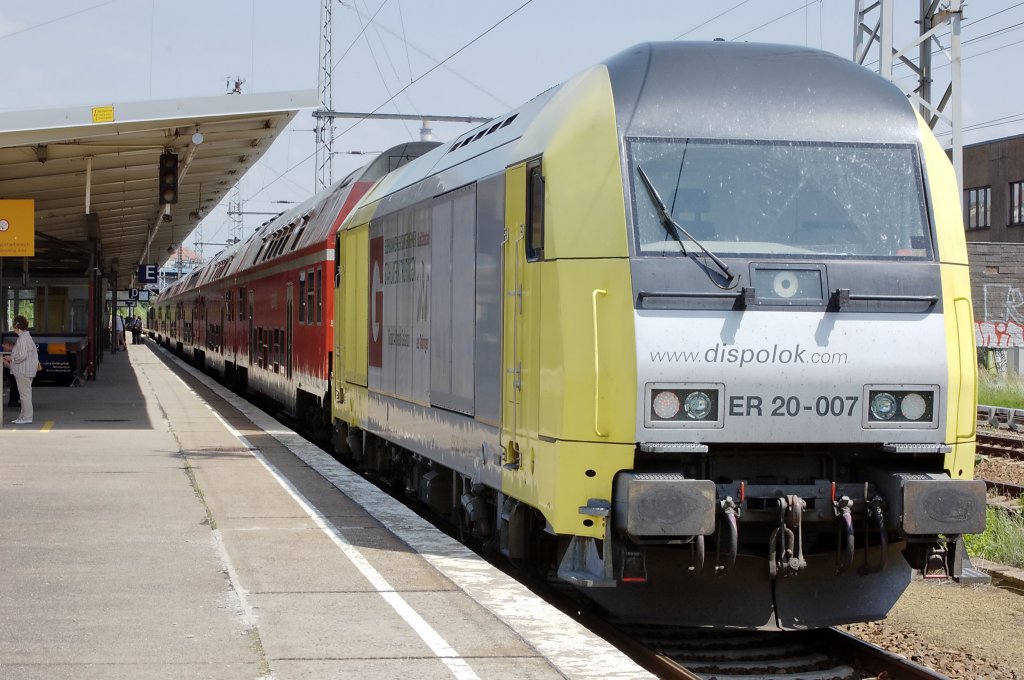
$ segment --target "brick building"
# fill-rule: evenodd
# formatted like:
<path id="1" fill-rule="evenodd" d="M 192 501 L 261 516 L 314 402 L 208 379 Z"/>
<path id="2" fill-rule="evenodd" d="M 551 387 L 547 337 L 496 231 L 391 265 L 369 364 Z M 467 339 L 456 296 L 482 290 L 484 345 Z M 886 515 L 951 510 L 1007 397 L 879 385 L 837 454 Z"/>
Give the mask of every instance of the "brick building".
<path id="1" fill-rule="evenodd" d="M 1024 134 L 965 146 L 963 160 L 964 188 L 963 202 L 965 227 L 968 242 L 1015 243 L 1024 243 L 1024 138 Z"/>
<path id="2" fill-rule="evenodd" d="M 996 359 L 1012 372 L 1023 372 L 1022 350 L 1024 346 L 1024 199 L 1024 134 L 971 145 L 964 148 L 964 188 L 963 200 L 964 222 L 968 243 L 975 321 L 976 342 L 987 361 Z"/>

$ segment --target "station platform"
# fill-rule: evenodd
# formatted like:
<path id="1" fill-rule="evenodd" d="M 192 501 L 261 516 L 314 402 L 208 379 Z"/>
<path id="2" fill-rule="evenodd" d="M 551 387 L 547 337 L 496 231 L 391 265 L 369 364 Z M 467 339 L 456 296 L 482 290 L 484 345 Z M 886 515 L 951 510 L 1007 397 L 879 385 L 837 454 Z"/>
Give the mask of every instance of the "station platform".
<path id="1" fill-rule="evenodd" d="M 96 380 L 74 387 L 35 387 L 33 425 L 11 425 L 17 410 L 5 409 L 0 434 L 0 676 L 3 680 L 198 678 L 220 679 L 433 678 L 653 678 L 608 644 L 284 426 L 149 342 L 106 356 Z"/>

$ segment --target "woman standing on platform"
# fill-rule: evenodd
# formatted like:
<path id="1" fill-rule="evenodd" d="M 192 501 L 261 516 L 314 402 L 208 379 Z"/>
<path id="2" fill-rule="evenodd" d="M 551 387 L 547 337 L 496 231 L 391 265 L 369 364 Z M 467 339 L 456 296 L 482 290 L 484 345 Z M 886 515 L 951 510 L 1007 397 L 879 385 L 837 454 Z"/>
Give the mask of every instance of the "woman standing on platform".
<path id="1" fill-rule="evenodd" d="M 31 424 L 33 419 L 32 390 L 32 381 L 36 374 L 38 365 L 38 354 L 36 346 L 28 331 L 28 323 L 26 317 L 17 314 L 12 323 L 17 338 L 10 356 L 4 358 L 4 363 L 9 367 L 17 385 L 20 396 L 21 406 L 20 417 L 12 421 L 13 424 Z"/>

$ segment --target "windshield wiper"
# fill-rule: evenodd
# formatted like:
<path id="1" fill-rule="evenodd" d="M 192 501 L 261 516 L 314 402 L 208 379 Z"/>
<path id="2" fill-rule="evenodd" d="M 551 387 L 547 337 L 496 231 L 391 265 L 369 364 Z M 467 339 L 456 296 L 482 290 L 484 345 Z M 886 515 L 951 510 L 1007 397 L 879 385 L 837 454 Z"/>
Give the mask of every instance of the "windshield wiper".
<path id="1" fill-rule="evenodd" d="M 705 270 L 713 284 L 726 290 L 736 285 L 737 277 L 724 262 L 708 249 L 674 220 L 663 201 L 644 170 L 637 164 L 638 173 L 646 188 L 652 201 L 657 209 L 661 221 L 667 230 L 680 245 L 684 254 L 686 254 L 686 249 L 679 235 L 680 233 L 684 235 L 706 254 L 722 272 L 730 285 L 723 286 L 712 278 L 709 271 Z"/>

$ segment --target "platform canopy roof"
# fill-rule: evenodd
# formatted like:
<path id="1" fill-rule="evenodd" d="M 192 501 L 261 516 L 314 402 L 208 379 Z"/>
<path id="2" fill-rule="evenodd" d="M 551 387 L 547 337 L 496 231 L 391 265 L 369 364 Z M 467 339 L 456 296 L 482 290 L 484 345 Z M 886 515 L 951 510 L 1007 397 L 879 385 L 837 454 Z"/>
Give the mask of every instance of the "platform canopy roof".
<path id="1" fill-rule="evenodd" d="M 259 94 L 246 94 L 30 111 L 0 112 L 0 199 L 35 199 L 35 256 L 27 262 L 31 278 L 46 276 L 84 276 L 92 254 L 98 252 L 96 266 L 120 288 L 131 286 L 138 264 L 162 264 L 267 149 L 300 109 L 318 105 L 315 90 Z M 169 151 L 178 155 L 178 203 L 166 207 L 158 196 L 160 155 Z"/>

